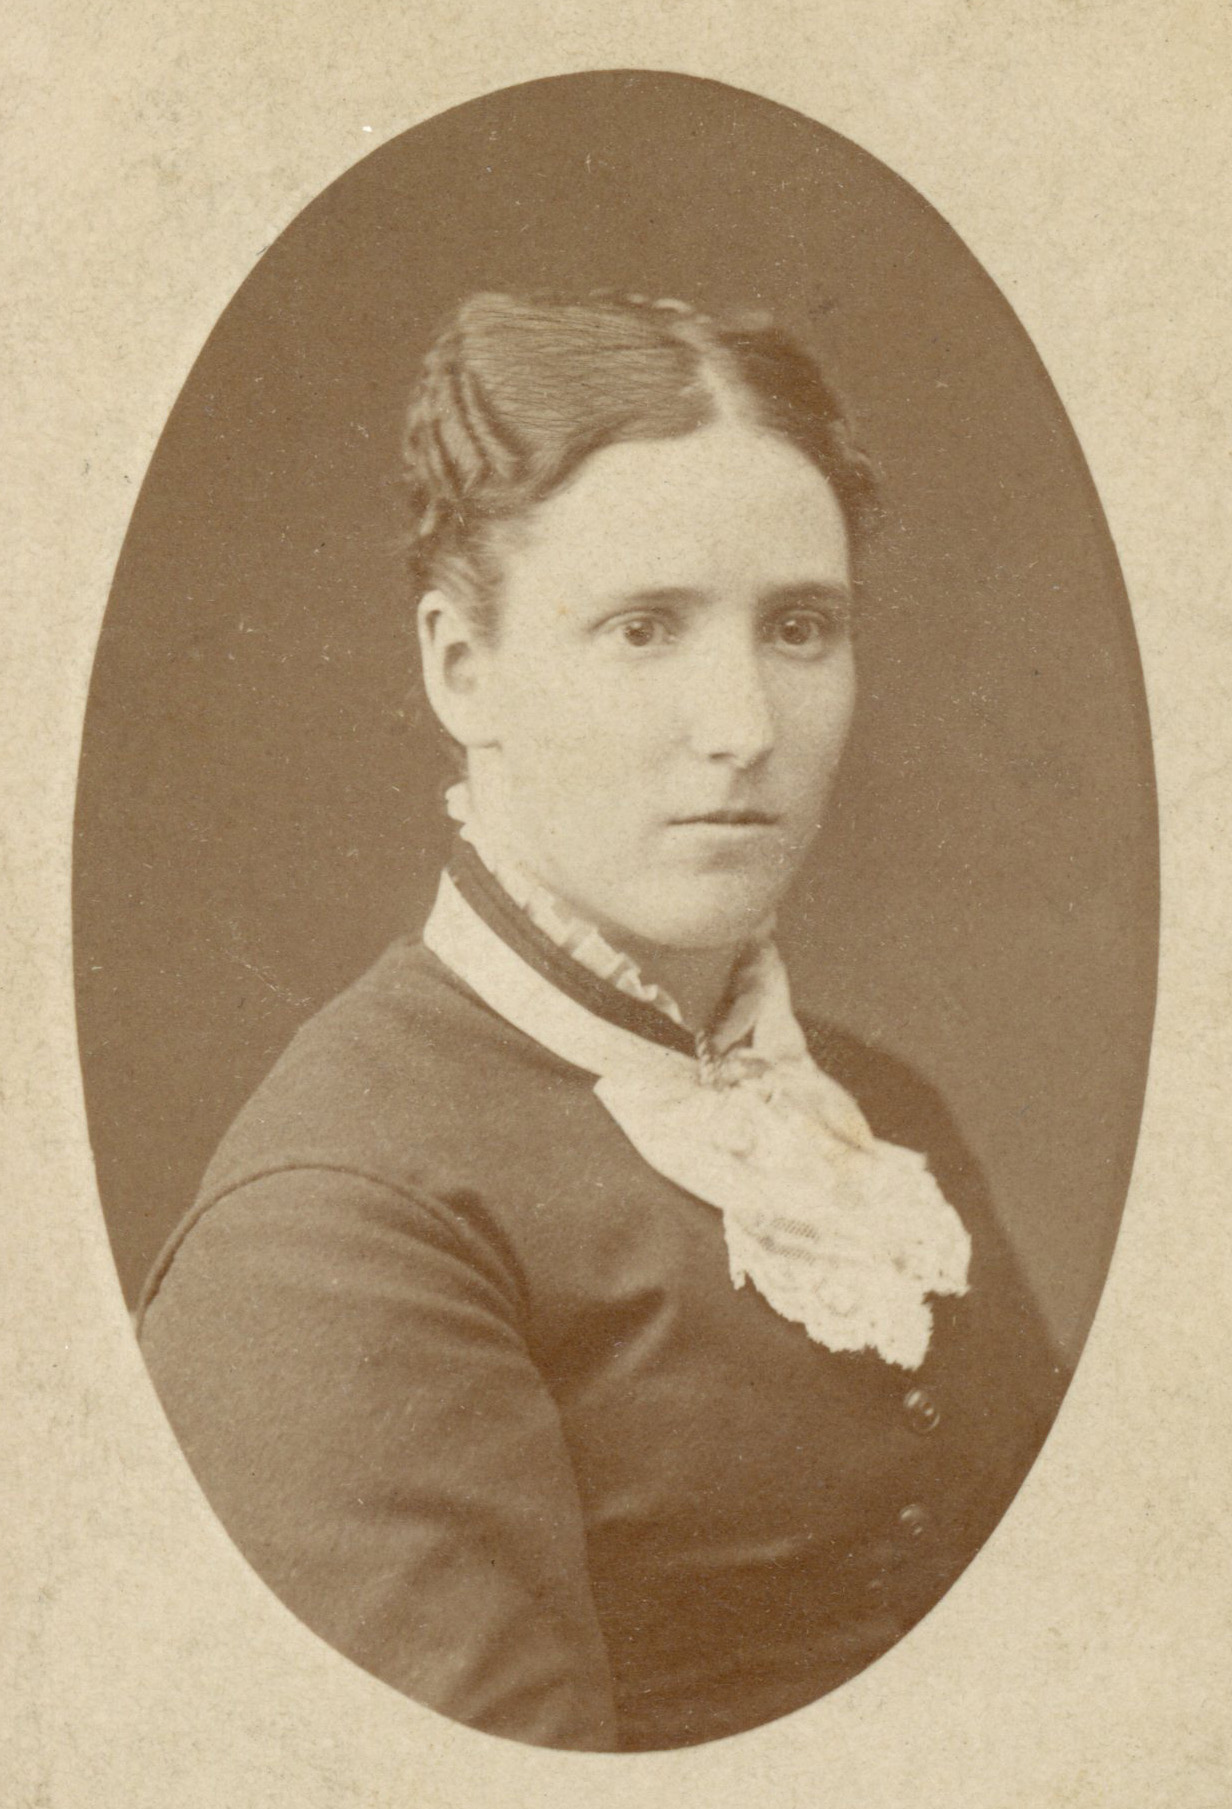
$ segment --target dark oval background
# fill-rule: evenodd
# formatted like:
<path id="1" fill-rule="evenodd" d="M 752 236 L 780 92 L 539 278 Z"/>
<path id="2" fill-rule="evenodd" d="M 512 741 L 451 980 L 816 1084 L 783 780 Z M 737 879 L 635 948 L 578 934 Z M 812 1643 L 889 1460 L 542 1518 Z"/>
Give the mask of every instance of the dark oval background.
<path id="1" fill-rule="evenodd" d="M 122 1284 L 131 1300 L 226 1125 L 300 1023 L 426 911 L 450 835 L 439 804 L 447 763 L 420 690 L 400 553 L 399 416 L 428 337 L 459 296 L 475 288 L 614 285 L 726 309 L 765 305 L 816 349 L 848 399 L 886 487 L 887 521 L 866 562 L 857 725 L 825 833 L 782 926 L 799 1002 L 904 1055 L 942 1089 L 976 1151 L 1066 1354 L 1076 1357 L 1098 1298 L 1126 1192 L 1142 1102 L 1154 998 L 1158 912 L 1155 796 L 1144 694 L 1129 608 L 1099 501 L 1066 415 L 1021 324 L 964 244 L 910 186 L 848 140 L 778 105 L 723 85 L 670 74 L 610 72 L 551 78 L 490 95 L 419 125 L 366 157 L 305 209 L 263 256 L 212 332 L 172 412 L 137 500 L 100 636 L 85 725 L 76 826 L 75 923 L 80 1051 L 100 1191 Z"/>

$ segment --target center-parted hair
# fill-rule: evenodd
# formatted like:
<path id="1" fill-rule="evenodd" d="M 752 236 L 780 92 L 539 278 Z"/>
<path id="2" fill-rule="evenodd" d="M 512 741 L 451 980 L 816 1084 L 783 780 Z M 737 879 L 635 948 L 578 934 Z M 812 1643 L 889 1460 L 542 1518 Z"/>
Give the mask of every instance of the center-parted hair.
<path id="1" fill-rule="evenodd" d="M 492 635 L 499 624 L 500 528 L 525 517 L 569 480 L 588 456 L 613 443 L 683 437 L 731 410 L 800 449 L 831 484 L 854 543 L 867 531 L 876 504 L 871 463 L 855 446 L 839 400 L 811 355 L 763 315 L 718 320 L 678 302 L 602 293 L 580 298 L 478 294 L 463 302 L 429 349 L 405 424 L 404 455 L 411 507 L 409 566 L 416 595 L 442 587 L 464 604 L 479 630 Z"/>

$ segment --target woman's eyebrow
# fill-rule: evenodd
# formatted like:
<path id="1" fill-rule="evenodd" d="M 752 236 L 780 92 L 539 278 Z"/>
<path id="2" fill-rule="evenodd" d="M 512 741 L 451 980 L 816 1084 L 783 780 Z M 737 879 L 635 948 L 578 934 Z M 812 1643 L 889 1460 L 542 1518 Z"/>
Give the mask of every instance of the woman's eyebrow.
<path id="1" fill-rule="evenodd" d="M 676 586 L 652 586 L 627 592 L 614 593 L 601 600 L 604 607 L 619 609 L 665 607 L 683 607 L 704 602 L 705 594 L 702 590 Z"/>
<path id="2" fill-rule="evenodd" d="M 854 599 L 850 585 L 839 582 L 805 581 L 798 583 L 775 586 L 766 591 L 759 600 L 764 605 L 776 606 L 839 605 L 850 607 Z M 630 591 L 610 594 L 601 600 L 601 607 L 612 609 L 682 607 L 705 604 L 708 595 L 704 590 L 678 586 L 648 586 Z"/>
<path id="3" fill-rule="evenodd" d="M 761 601 L 765 606 L 784 607 L 801 607 L 811 605 L 841 606 L 849 609 L 853 603 L 853 593 L 851 587 L 843 582 L 809 582 L 775 587 L 763 594 Z"/>

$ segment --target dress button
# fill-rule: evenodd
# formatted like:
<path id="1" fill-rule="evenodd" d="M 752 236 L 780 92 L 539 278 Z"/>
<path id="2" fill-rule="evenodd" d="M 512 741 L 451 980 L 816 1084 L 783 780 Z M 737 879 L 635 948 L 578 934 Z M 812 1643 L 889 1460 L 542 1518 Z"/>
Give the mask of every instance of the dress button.
<path id="1" fill-rule="evenodd" d="M 927 1529 L 929 1516 L 924 1506 L 918 1503 L 911 1503 L 901 1509 L 898 1517 L 901 1525 L 908 1536 L 917 1539 L 921 1537 Z"/>
<path id="2" fill-rule="evenodd" d="M 914 1387 L 904 1396 L 903 1407 L 912 1429 L 922 1434 L 932 1433 L 940 1423 L 941 1416 L 940 1411 L 932 1397 L 922 1388 Z"/>

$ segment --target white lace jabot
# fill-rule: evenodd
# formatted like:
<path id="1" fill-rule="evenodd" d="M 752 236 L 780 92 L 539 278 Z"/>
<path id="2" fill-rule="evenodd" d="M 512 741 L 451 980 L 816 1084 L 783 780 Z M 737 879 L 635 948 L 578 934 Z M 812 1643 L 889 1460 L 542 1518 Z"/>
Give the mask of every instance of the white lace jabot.
<path id="1" fill-rule="evenodd" d="M 928 1296 L 966 1293 L 971 1240 L 918 1154 L 875 1138 L 853 1098 L 814 1064 L 792 1010 L 785 971 L 771 940 L 757 942 L 745 959 L 729 1010 L 698 1059 L 659 1045 L 587 1010 L 529 965 L 476 913 L 445 875 L 423 937 L 426 945 L 500 1015 L 566 1061 L 597 1076 L 594 1093 L 651 1167 L 722 1213 L 733 1285 L 751 1281 L 771 1307 L 834 1352 L 874 1349 L 887 1361 L 913 1371 L 927 1354 L 933 1324 Z M 551 939 L 612 983 L 683 1020 L 663 989 L 647 987 L 631 961 L 505 861 L 468 825 L 464 832 L 501 884 Z M 450 813 L 462 818 L 466 797 L 454 791 Z"/>

